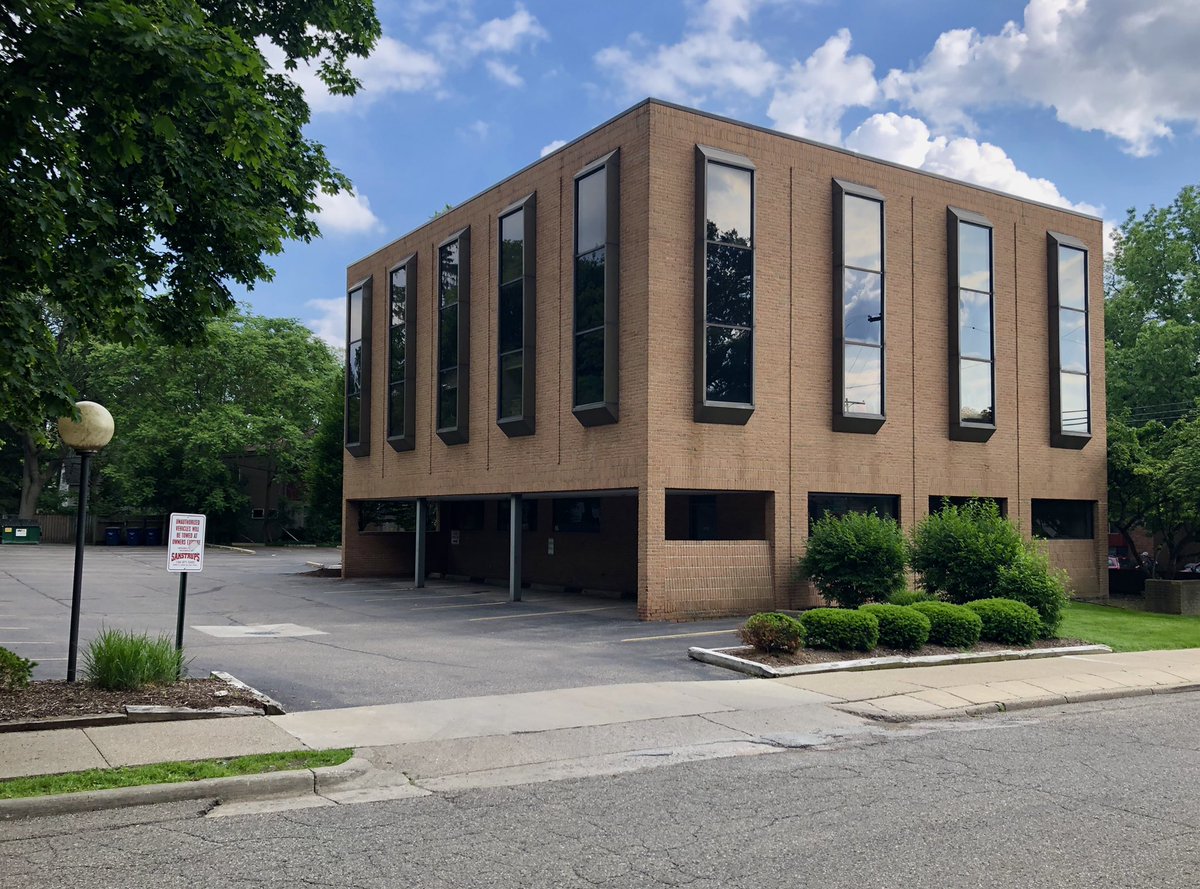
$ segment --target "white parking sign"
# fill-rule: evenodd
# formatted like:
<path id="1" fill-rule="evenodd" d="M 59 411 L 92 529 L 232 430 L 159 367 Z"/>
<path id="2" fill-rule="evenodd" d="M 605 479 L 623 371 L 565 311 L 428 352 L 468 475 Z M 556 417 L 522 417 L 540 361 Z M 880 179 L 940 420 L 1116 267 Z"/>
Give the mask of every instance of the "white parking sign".
<path id="1" fill-rule="evenodd" d="M 167 544 L 167 570 L 173 572 L 200 572 L 203 568 L 206 517 L 202 514 L 190 514 L 172 513 L 170 517 Z"/>

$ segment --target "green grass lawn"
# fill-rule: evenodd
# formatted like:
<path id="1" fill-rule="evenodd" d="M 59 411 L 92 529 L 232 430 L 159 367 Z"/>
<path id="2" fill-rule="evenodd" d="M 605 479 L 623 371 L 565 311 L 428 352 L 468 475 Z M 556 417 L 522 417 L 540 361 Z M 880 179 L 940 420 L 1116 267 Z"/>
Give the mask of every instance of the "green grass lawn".
<path id="1" fill-rule="evenodd" d="M 1136 651 L 1158 649 L 1200 648 L 1200 617 L 1158 614 L 1126 610 L 1121 608 L 1070 602 L 1067 608 L 1059 632 L 1060 637 L 1081 639 L 1088 642 L 1108 645 L 1115 651 Z"/>
<path id="2" fill-rule="evenodd" d="M 204 779 L 339 765 L 350 759 L 353 749 L 306 751 L 251 755 L 234 758 L 162 763 L 136 767 L 91 770 L 54 775 L 0 780 L 0 800 L 165 783 L 176 783 Z"/>

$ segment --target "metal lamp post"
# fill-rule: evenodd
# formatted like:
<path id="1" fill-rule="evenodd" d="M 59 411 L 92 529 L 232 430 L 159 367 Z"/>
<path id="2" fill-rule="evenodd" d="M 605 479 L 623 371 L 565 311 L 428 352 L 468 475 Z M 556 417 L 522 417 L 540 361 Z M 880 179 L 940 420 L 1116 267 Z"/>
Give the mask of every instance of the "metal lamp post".
<path id="1" fill-rule="evenodd" d="M 81 601 L 81 591 L 87 505 L 90 482 L 90 458 L 111 441 L 114 431 L 114 422 L 110 412 L 98 403 L 82 401 L 76 404 L 79 420 L 68 417 L 58 418 L 58 429 L 61 439 L 80 456 L 80 483 L 78 501 L 73 585 L 67 669 L 67 682 L 75 682 Z"/>

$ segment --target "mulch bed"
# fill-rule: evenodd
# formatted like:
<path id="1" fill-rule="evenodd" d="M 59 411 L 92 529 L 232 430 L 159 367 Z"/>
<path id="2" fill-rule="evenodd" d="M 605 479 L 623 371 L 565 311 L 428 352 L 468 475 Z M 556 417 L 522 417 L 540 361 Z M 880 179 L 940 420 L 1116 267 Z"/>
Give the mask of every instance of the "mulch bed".
<path id="1" fill-rule="evenodd" d="M 916 651 L 909 651 L 880 647 L 869 652 L 849 651 L 837 651 L 802 648 L 792 655 L 767 654 L 751 649 L 744 651 L 728 651 L 727 653 L 773 667 L 793 666 L 871 658 L 902 656 L 906 657 L 961 654 L 964 650 L 935 645 L 926 645 Z M 1089 644 L 1081 640 L 1069 639 L 1036 640 L 1031 646 L 1015 646 L 981 641 L 968 651 L 974 652 L 1041 649 Z"/>
<path id="2" fill-rule="evenodd" d="M 125 705 L 160 705 L 198 709 L 233 706 L 261 707 L 261 701 L 222 680 L 207 678 L 203 679 L 188 679 L 169 685 L 149 686 L 137 691 L 124 692 L 103 690 L 83 682 L 69 683 L 62 681 L 36 681 L 23 688 L 14 689 L 0 688 L 0 722 L 6 722 L 51 717 L 62 717 L 117 713 L 123 713 Z"/>

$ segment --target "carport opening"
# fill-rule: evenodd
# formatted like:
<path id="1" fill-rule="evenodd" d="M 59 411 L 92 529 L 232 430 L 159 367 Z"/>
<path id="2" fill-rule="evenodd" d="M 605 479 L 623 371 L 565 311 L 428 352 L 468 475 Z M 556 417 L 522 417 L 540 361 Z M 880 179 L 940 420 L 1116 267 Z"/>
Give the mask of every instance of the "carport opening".
<path id="1" fill-rule="evenodd" d="M 666 494 L 665 517 L 665 536 L 667 540 L 703 541 L 708 540 L 766 540 L 771 495 L 767 492 L 737 491 L 678 491 L 668 490 Z"/>

